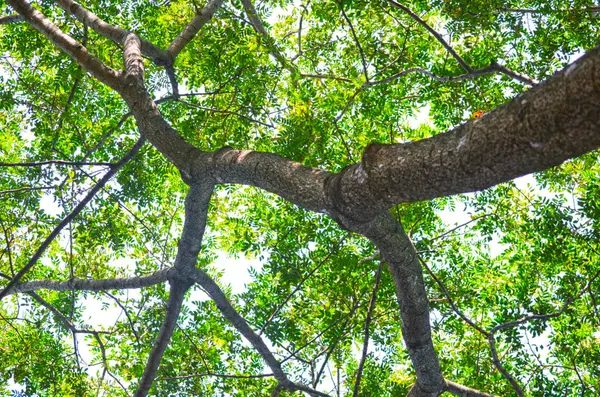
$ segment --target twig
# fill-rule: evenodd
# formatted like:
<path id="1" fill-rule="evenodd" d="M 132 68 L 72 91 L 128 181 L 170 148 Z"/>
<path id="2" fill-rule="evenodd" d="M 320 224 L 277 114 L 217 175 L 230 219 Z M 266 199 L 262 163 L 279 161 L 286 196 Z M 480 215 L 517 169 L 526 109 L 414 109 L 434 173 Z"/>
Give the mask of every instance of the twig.
<path id="1" fill-rule="evenodd" d="M 386 0 L 393 6 L 402 10 L 418 23 L 431 33 L 446 49 L 455 59 L 463 68 L 466 72 L 470 73 L 472 69 L 464 60 L 441 35 L 415 13 L 407 7 L 393 0 Z"/>
<path id="2" fill-rule="evenodd" d="M 357 397 L 359 392 L 362 375 L 368 351 L 368 347 L 370 334 L 370 324 L 372 320 L 372 316 L 376 301 L 377 295 L 377 290 L 378 290 L 381 277 L 381 273 L 383 268 L 383 262 L 381 262 L 377 270 L 375 278 L 375 282 L 365 322 L 364 331 L 364 337 L 362 355 L 359 364 L 357 372 L 355 384 L 354 383 L 353 397 Z"/>
<path id="3" fill-rule="evenodd" d="M 284 300 L 271 314 L 265 323 L 263 324 L 258 333 L 258 335 L 261 335 L 271 322 L 295 294 L 312 275 L 335 253 L 343 243 L 349 236 L 350 234 L 348 233 L 341 239 L 336 243 L 328 253 L 310 272 L 306 274 L 293 290 Z"/>
<path id="4" fill-rule="evenodd" d="M 345 12 L 343 7 L 343 3 L 339 3 L 340 9 L 342 14 L 344 18 L 348 24 L 350 29 L 356 45 L 360 55 L 363 68 L 363 73 L 365 77 L 366 82 L 368 82 L 369 78 L 367 69 L 367 65 L 363 49 L 359 41 L 353 25 Z"/>
<path id="5" fill-rule="evenodd" d="M 84 198 L 59 224 L 42 243 L 27 263 L 13 278 L 0 293 L 0 300 L 5 297 L 8 293 L 20 280 L 35 264 L 51 243 L 59 234 L 65 226 L 69 224 L 87 205 L 107 182 L 127 163 L 136 155 L 146 141 L 145 137 L 141 137 L 124 157 L 111 168 L 102 178 L 89 192 Z"/>

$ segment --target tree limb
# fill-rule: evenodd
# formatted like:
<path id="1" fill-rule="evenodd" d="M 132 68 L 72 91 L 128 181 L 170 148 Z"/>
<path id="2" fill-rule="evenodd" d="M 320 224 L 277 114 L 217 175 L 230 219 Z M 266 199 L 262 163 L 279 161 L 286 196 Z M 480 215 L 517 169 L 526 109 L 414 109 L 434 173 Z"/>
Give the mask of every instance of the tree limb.
<path id="1" fill-rule="evenodd" d="M 496 397 L 496 396 L 482 392 L 478 390 L 474 389 L 446 380 L 446 391 L 452 394 L 462 397 Z"/>
<path id="2" fill-rule="evenodd" d="M 174 331 L 183 302 L 185 293 L 193 284 L 195 280 L 193 280 L 195 267 L 201 246 L 206 224 L 209 201 L 213 191 L 213 184 L 208 180 L 202 185 L 192 185 L 187 195 L 185 205 L 185 221 L 174 265 L 169 279 L 171 287 L 171 291 L 166 313 L 159 335 L 153 347 L 137 390 L 134 397 L 145 397 L 150 390 L 163 355 Z"/>
<path id="3" fill-rule="evenodd" d="M 4 16 L 0 17 L 0 25 L 10 24 L 12 23 L 16 23 L 24 21 L 24 19 L 22 15 L 20 15 L 16 14 L 18 15 L 14 15 Z"/>
<path id="4" fill-rule="evenodd" d="M 388 145 L 372 144 L 366 148 L 362 162 L 348 167 L 328 181 L 328 193 L 339 213 L 366 220 L 397 203 L 425 200 L 484 189 L 529 173 L 546 169 L 600 147 L 600 47 L 597 47 L 547 81 L 541 83 L 504 105 L 448 132 L 415 142 Z"/>
<path id="5" fill-rule="evenodd" d="M 32 281 L 16 285 L 8 291 L 7 295 L 18 293 L 25 293 L 44 289 L 56 291 L 93 291 L 97 292 L 109 290 L 136 289 L 155 285 L 167 281 L 173 271 L 172 268 L 167 268 L 146 276 L 121 278 L 99 279 L 80 279 L 76 278 L 66 281 L 42 280 L 36 281 Z"/>
<path id="6" fill-rule="evenodd" d="M 387 211 L 368 223 L 349 223 L 345 225 L 349 229 L 362 234 L 370 240 L 380 250 L 382 261 L 386 262 L 394 283 L 402 321 L 401 326 L 403 338 L 417 376 L 417 381 L 408 396 L 436 397 L 444 390 L 445 385 L 439 362 L 433 346 L 429 316 L 429 306 L 423 278 L 422 269 L 413 246 L 402 227 Z"/>
<path id="7" fill-rule="evenodd" d="M 24 162 L 14 163 L 4 162 L 0 162 L 0 167 L 32 167 L 48 165 L 73 166 L 98 166 L 111 167 L 115 165 L 115 163 L 101 162 L 72 161 L 54 160 L 45 160 L 47 161 L 31 162 Z"/>
<path id="8" fill-rule="evenodd" d="M 170 56 L 174 60 L 181 51 L 195 36 L 200 30 L 213 16 L 216 11 L 222 4 L 224 0 L 210 0 L 205 7 L 196 14 L 192 20 L 176 38 L 175 38 L 166 51 Z"/>
<path id="9" fill-rule="evenodd" d="M 87 71 L 99 80 L 115 90 L 121 86 L 118 73 L 109 67 L 103 64 L 100 60 L 89 53 L 86 48 L 65 33 L 25 0 L 6 0 L 13 8 L 17 12 L 34 28 L 44 35 L 54 44 L 67 54 Z"/>
<path id="10" fill-rule="evenodd" d="M 137 390 L 134 397 L 146 397 L 151 387 L 162 358 L 172 336 L 184 299 L 185 293 L 192 284 L 190 283 L 182 283 L 181 281 L 171 282 L 171 288 L 169 300 L 167 305 L 166 314 L 158 336 L 153 346 Z"/>
<path id="11" fill-rule="evenodd" d="M 407 14 L 414 20 L 422 26 L 434 36 L 444 47 L 461 66 L 468 73 L 472 72 L 472 68 L 464 60 L 441 35 L 415 13 L 407 7 L 393 0 L 387 0 L 391 5 L 402 10 Z"/>

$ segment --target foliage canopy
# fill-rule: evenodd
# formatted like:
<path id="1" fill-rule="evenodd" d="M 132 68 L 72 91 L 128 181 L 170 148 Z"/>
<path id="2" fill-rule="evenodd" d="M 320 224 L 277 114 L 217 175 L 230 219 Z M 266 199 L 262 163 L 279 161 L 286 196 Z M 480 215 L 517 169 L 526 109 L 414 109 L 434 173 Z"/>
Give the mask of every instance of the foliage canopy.
<path id="1" fill-rule="evenodd" d="M 221 175 L 181 150 L 174 131 L 224 169 L 219 156 L 242 167 L 254 152 L 240 152 L 230 161 L 231 148 L 275 154 L 303 165 L 336 173 L 360 162 L 372 142 L 412 148 L 413 142 L 437 136 L 467 121 L 490 119 L 501 105 L 548 78 L 600 42 L 600 8 L 591 1 L 410 0 L 406 2 L 349 0 L 189 1 L 149 0 L 37 1 L 38 17 L 19 17 L 27 12 L 26 1 L 0 1 L 0 238 L 0 283 L 4 295 L 0 311 L 0 396 L 91 396 L 290 395 L 297 391 L 314 395 L 395 396 L 424 393 L 426 382 L 413 388 L 420 346 L 408 350 L 411 320 L 420 317 L 397 304 L 417 273 L 402 278 L 385 269 L 400 253 L 382 247 L 389 233 L 374 233 L 333 197 L 324 205 L 273 156 Z M 547 165 L 516 172 L 506 180 L 574 158 L 557 167 L 473 193 L 451 195 L 480 189 L 425 186 L 435 175 L 426 156 L 415 171 L 425 173 L 422 189 L 435 199 L 394 200 L 389 212 L 410 237 L 401 248 L 423 273 L 433 344 L 448 391 L 458 395 L 460 384 L 472 388 L 467 395 L 590 396 L 600 395 L 600 164 L 595 144 Z M 235 258 L 254 260 L 245 290 L 231 290 L 227 276 Z M 598 103 L 582 109 L 597 137 L 600 133 Z M 435 366 L 417 370 L 419 379 L 436 379 Z M 154 112 L 142 93 L 144 86 L 161 113 Z M 43 17 L 65 33 L 44 31 Z M 599 61 L 592 88 L 600 94 Z M 195 266 L 200 272 L 184 277 Z"/>

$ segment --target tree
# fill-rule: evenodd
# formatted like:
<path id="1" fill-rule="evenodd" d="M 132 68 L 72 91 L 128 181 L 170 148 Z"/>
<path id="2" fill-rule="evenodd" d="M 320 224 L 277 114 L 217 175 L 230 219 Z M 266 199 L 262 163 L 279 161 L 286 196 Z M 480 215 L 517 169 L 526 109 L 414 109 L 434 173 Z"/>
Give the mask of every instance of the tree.
<path id="1" fill-rule="evenodd" d="M 600 168 L 600 60 L 598 7 L 590 1 L 505 1 L 379 1 L 238 2 L 102 1 L 42 0 L 32 5 L 23 0 L 7 0 L 2 13 L 1 191 L 4 246 L 1 254 L 2 392 L 10 396 L 16 382 L 27 395 L 288 395 L 296 391 L 315 396 L 335 395 L 484 396 L 491 395 L 597 395 L 600 391 L 599 275 Z M 221 253 L 260 257 L 262 265 L 243 294 L 232 294 L 212 264 Z M 111 328 L 86 325 L 85 308 L 94 299 L 123 312 Z M 470 219 L 450 229 L 440 216 L 443 210 L 461 213 Z M 510 180 L 539 171 L 529 188 Z M 432 122 L 410 127 L 417 112 L 429 114 Z M 88 348 L 94 362 L 82 362 L 80 355 Z M 574 53 L 588 52 L 570 64 Z"/>

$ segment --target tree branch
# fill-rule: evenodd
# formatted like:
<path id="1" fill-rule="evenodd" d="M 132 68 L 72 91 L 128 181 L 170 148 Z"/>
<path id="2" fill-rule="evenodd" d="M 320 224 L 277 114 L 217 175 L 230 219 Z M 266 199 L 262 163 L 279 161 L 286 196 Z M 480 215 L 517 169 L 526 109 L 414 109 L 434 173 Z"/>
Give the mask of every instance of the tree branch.
<path id="1" fill-rule="evenodd" d="M 0 167 L 34 167 L 48 165 L 73 166 L 96 166 L 113 167 L 116 163 L 100 162 L 71 161 L 55 160 L 45 160 L 47 161 L 31 162 L 24 162 L 14 163 L 4 162 L 0 162 Z"/>
<path id="2" fill-rule="evenodd" d="M 13 8 L 17 12 L 35 29 L 44 35 L 54 44 L 67 54 L 87 71 L 99 80 L 115 90 L 120 87 L 121 83 L 117 72 L 105 65 L 97 58 L 90 54 L 85 47 L 66 34 L 50 21 L 41 13 L 24 0 L 6 0 Z"/>
<path id="3" fill-rule="evenodd" d="M 393 6 L 400 9 L 410 16 L 414 20 L 422 26 L 433 35 L 462 67 L 468 73 L 472 72 L 472 69 L 456 51 L 449 44 L 443 37 L 428 24 L 416 14 L 411 10 L 407 7 L 393 0 L 386 0 Z"/>
<path id="4" fill-rule="evenodd" d="M 478 390 L 474 389 L 446 380 L 446 391 L 452 394 L 462 397 L 496 397 L 496 396 L 482 392 Z"/>
<path id="5" fill-rule="evenodd" d="M 88 193 L 76 207 L 62 220 L 42 243 L 27 263 L 13 278 L 0 293 L 0 300 L 6 296 L 9 292 L 34 265 L 54 239 L 58 236 L 62 229 L 72 221 L 87 205 L 107 182 L 127 163 L 136 155 L 145 142 L 145 138 L 141 137 L 134 145 L 127 154 L 112 167 Z"/>
<path id="6" fill-rule="evenodd" d="M 0 17 L 0 25 L 10 24 L 14 23 L 23 22 L 24 20 L 23 16 L 16 14 L 18 15 L 14 15 L 4 16 Z"/>
<path id="7" fill-rule="evenodd" d="M 251 1 L 252 0 L 242 0 L 243 7 L 255 31 L 262 36 L 265 45 L 273 56 L 284 68 L 288 70 L 294 75 L 298 72 L 296 69 L 282 54 L 277 47 L 275 41 L 268 33 L 263 23 L 259 17 L 257 11 Z"/>
<path id="8" fill-rule="evenodd" d="M 109 290 L 136 289 L 151 286 L 165 282 L 173 271 L 172 268 L 167 268 L 145 276 L 121 278 L 99 279 L 80 279 L 76 278 L 66 281 L 42 280 L 36 281 L 32 281 L 16 285 L 8 291 L 7 295 L 18 293 L 26 293 L 43 289 L 58 291 L 93 291 L 97 292 Z"/>
<path id="9" fill-rule="evenodd" d="M 184 299 L 185 293 L 192 284 L 190 283 L 183 283 L 179 281 L 171 282 L 171 289 L 166 311 L 166 315 L 160 330 L 159 335 L 153 346 L 137 390 L 134 397 L 146 397 L 151 387 L 162 358 L 172 336 Z"/>
<path id="10" fill-rule="evenodd" d="M 261 337 L 253 331 L 246 321 L 234 308 L 220 288 L 208 274 L 197 267 L 195 270 L 195 280 L 209 295 L 223 315 L 248 341 L 261 356 L 273 373 L 273 376 L 281 383 L 288 386 L 290 382 L 284 373 L 279 362 L 273 355 Z"/>
<path id="11" fill-rule="evenodd" d="M 362 375 L 368 351 L 368 347 L 370 334 L 370 324 L 372 320 L 372 316 L 375 305 L 383 266 L 383 262 L 381 262 L 377 270 L 375 278 L 375 282 L 366 318 L 365 322 L 364 331 L 364 335 L 363 348 L 362 353 L 357 372 L 353 393 L 353 397 L 358 397 Z"/>
<path id="12" fill-rule="evenodd" d="M 141 50 L 141 42 L 138 36 L 133 33 L 129 33 L 124 40 L 124 47 L 123 51 L 125 72 L 126 72 L 126 78 L 131 78 L 135 81 L 139 82 L 143 82 L 144 78 L 144 68 Z"/>
<path id="13" fill-rule="evenodd" d="M 173 268 L 174 272 L 170 273 L 171 294 L 168 302 L 166 315 L 160 330 L 159 336 L 155 342 L 148 360 L 141 380 L 134 397 L 145 397 L 149 392 L 164 353 L 173 333 L 183 303 L 185 292 L 193 285 L 197 259 L 201 246 L 207 218 L 208 208 L 214 185 L 209 180 L 201 185 L 197 184 L 191 186 L 186 198 L 185 207 L 185 221 L 181 237 L 179 241 L 177 254 Z"/>
<path id="14" fill-rule="evenodd" d="M 189 24 L 184 29 L 173 41 L 168 47 L 167 52 L 170 56 L 174 60 L 181 51 L 195 36 L 200 30 L 213 16 L 216 11 L 222 4 L 224 0 L 210 0 L 204 8 L 198 12 Z"/>
<path id="15" fill-rule="evenodd" d="M 359 53 L 361 60 L 363 68 L 363 73 L 365 77 L 366 82 L 369 82 L 369 78 L 367 69 L 367 65 L 363 49 L 359 41 L 356 33 L 352 23 L 345 12 L 343 7 L 343 3 L 339 3 L 340 10 L 345 20 L 348 24 L 350 29 Z"/>
<path id="16" fill-rule="evenodd" d="M 335 211 L 358 219 L 367 220 L 397 203 L 424 200 L 484 189 L 529 173 L 546 169 L 600 147 L 600 47 L 597 47 L 553 77 L 482 117 L 468 122 L 448 132 L 415 142 L 391 145 L 371 144 L 366 148 L 362 162 L 348 167 L 328 180 L 327 193 L 334 198 Z"/>

